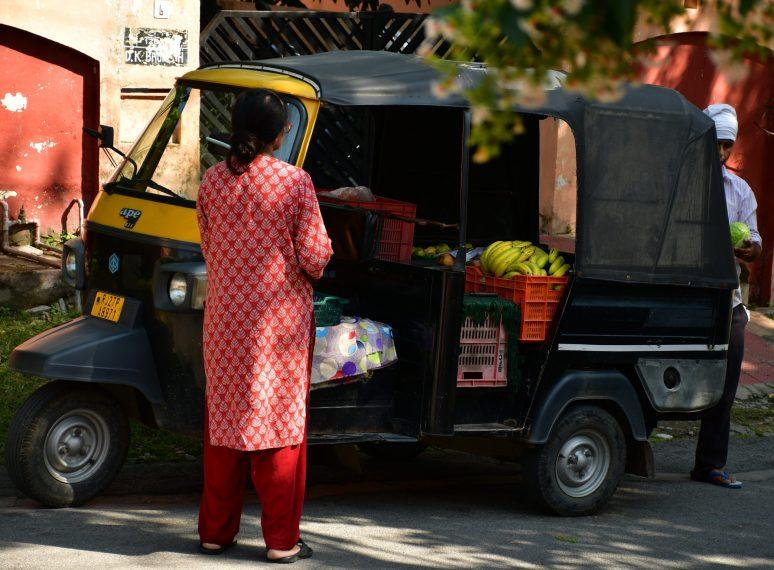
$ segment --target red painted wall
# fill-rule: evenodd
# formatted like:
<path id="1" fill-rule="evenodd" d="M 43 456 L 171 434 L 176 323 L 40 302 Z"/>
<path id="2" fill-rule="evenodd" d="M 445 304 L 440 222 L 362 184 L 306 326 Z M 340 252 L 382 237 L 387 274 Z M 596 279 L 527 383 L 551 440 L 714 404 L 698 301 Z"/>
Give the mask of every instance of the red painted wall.
<path id="1" fill-rule="evenodd" d="M 774 56 L 766 62 L 747 60 L 744 64 L 748 73 L 746 78 L 733 84 L 715 65 L 706 46 L 707 33 L 692 32 L 672 35 L 661 39 L 670 41 L 671 45 L 659 48 L 658 59 L 662 66 L 642 69 L 641 76 L 643 82 L 670 87 L 680 92 L 701 109 L 712 103 L 725 102 L 735 107 L 739 118 L 739 134 L 727 166 L 749 183 L 755 193 L 758 204 L 757 220 L 764 244 L 763 255 L 751 268 L 750 294 L 753 301 L 763 305 L 770 301 L 772 265 L 774 259 L 774 137 L 763 130 L 774 132 Z"/>
<path id="2" fill-rule="evenodd" d="M 0 24 L 0 190 L 13 190 L 19 195 L 8 200 L 14 218 L 23 204 L 28 218 L 38 218 L 41 223 L 41 232 L 45 234 L 52 228 L 59 232 L 61 213 L 72 198 L 83 198 L 88 204 L 95 197 L 98 186 L 98 147 L 92 139 L 85 139 L 82 130 L 83 125 L 94 127 L 99 121 L 99 73 L 98 62 L 81 53 L 41 37 Z M 69 226 L 71 232 L 76 223 L 74 214 Z"/>

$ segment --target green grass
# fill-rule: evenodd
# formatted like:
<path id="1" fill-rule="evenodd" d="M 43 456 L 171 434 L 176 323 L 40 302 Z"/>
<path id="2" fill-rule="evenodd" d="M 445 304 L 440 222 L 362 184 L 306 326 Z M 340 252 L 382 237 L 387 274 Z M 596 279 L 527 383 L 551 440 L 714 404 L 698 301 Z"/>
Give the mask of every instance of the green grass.
<path id="1" fill-rule="evenodd" d="M 188 459 L 201 456 L 202 444 L 201 439 L 184 436 L 157 429 L 147 427 L 138 422 L 132 421 L 132 430 L 131 443 L 129 451 L 129 459 L 141 462 L 166 461 L 172 461 Z"/>
<path id="2" fill-rule="evenodd" d="M 731 412 L 732 437 L 745 437 L 764 436 L 774 434 L 774 393 L 767 396 L 758 396 L 735 402 Z M 669 441 L 696 437 L 699 431 L 700 422 L 696 421 L 685 422 L 681 421 L 665 421 L 660 423 L 654 431 L 650 439 L 651 443 L 661 444 Z M 733 432 L 737 426 L 741 426 L 750 431 L 744 435 Z M 672 440 L 665 440 L 655 436 L 661 433 L 672 435 Z"/>
<path id="3" fill-rule="evenodd" d="M 14 415 L 29 395 L 47 381 L 43 379 L 11 372 L 7 366 L 10 353 L 15 347 L 29 338 L 78 316 L 75 312 L 62 313 L 53 308 L 46 317 L 34 316 L 0 307 L 0 464 L 4 463 L 6 436 L 8 427 Z M 133 421 L 129 460 L 144 461 L 164 461 L 184 459 L 188 456 L 198 456 L 201 451 L 201 442 L 197 439 L 149 428 Z"/>
<path id="4" fill-rule="evenodd" d="M 554 536 L 555 540 L 562 542 L 573 544 L 577 544 L 580 540 L 575 536 L 559 534 Z"/>
<path id="5" fill-rule="evenodd" d="M 0 306 L 0 462 L 4 462 L 6 437 L 7 430 L 12 418 L 27 397 L 46 381 L 45 380 L 12 372 L 7 367 L 9 355 L 13 348 L 25 340 L 51 327 L 65 322 L 75 316 L 70 314 L 63 314 L 57 310 L 52 309 L 49 320 L 31 316 L 25 313 L 18 313 Z"/>
<path id="6" fill-rule="evenodd" d="M 742 405 L 737 405 L 732 408 L 731 420 L 733 424 L 738 424 L 747 428 L 755 435 L 759 436 L 774 433 L 774 397 L 764 397 L 754 398 Z"/>

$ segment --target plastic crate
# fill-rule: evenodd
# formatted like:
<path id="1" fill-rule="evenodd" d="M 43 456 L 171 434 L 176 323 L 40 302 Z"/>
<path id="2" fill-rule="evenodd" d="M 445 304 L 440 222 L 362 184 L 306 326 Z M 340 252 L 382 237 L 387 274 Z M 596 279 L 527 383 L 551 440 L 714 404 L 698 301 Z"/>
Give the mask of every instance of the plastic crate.
<path id="1" fill-rule="evenodd" d="M 316 326 L 320 327 L 327 326 L 334 326 L 340 323 L 344 305 L 348 303 L 347 299 L 320 293 L 314 293 L 313 299 L 315 322 Z"/>
<path id="2" fill-rule="evenodd" d="M 414 231 L 414 223 L 385 218 L 383 222 L 381 237 L 377 258 L 390 261 L 411 262 Z M 320 201 L 361 208 L 378 212 L 385 212 L 400 216 L 412 218 L 416 217 L 416 204 L 401 201 L 377 196 L 375 201 L 371 202 L 349 201 L 340 200 L 324 196 L 318 196 Z"/>
<path id="3" fill-rule="evenodd" d="M 476 266 L 469 265 L 466 266 L 465 287 L 465 293 L 474 293 L 485 292 L 485 274 Z"/>
<path id="4" fill-rule="evenodd" d="M 467 266 L 465 292 L 489 292 L 518 304 L 521 311 L 521 324 L 519 342 L 541 342 L 545 340 L 552 321 L 565 292 L 568 281 L 567 277 L 536 276 L 518 275 L 510 279 L 497 278 L 483 273 L 477 267 Z"/>
<path id="5" fill-rule="evenodd" d="M 471 319 L 467 317 L 461 330 L 457 382 L 457 387 L 502 387 L 507 385 L 507 334 L 501 322 L 497 324 L 488 318 L 482 325 L 475 324 Z"/>

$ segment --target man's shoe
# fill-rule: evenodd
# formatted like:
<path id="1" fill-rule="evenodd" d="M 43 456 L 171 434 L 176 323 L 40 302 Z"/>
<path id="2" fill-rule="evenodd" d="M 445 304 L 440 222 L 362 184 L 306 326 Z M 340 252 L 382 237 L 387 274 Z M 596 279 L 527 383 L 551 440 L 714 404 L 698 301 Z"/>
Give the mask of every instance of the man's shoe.
<path id="1" fill-rule="evenodd" d="M 693 470 L 690 476 L 692 480 L 711 484 L 722 487 L 732 489 L 741 489 L 743 485 L 742 482 L 736 480 L 732 475 L 725 471 L 718 469 L 713 469 L 706 471 L 701 471 Z"/>

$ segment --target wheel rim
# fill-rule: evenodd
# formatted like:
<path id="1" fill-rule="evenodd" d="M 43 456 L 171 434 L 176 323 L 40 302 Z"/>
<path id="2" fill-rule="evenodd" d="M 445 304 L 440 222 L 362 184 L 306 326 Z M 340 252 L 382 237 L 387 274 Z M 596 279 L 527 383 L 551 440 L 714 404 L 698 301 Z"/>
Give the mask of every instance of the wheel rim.
<path id="1" fill-rule="evenodd" d="M 106 421 L 98 414 L 91 410 L 79 409 L 66 413 L 55 423 L 46 436 L 44 458 L 49 473 L 57 480 L 71 484 L 87 479 L 100 469 L 107 457 L 110 441 L 110 434 Z"/>
<path id="2" fill-rule="evenodd" d="M 591 430 L 576 433 L 563 444 L 557 456 L 556 463 L 556 476 L 558 484 L 564 493 L 573 498 L 579 498 L 587 496 L 596 491 L 603 483 L 609 471 L 611 458 L 610 448 L 605 438 L 598 432 Z"/>

